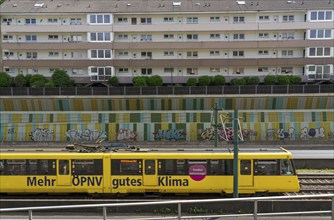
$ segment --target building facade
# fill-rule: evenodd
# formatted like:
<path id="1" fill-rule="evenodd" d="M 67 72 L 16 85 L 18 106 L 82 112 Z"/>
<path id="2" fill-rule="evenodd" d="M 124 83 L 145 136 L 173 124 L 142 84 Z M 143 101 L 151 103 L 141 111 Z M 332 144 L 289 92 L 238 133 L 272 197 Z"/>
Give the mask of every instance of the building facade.
<path id="1" fill-rule="evenodd" d="M 227 80 L 238 77 L 259 76 L 261 80 L 265 75 L 293 75 L 302 76 L 303 82 L 334 81 L 334 0 L 261 0 L 257 1 L 213 0 L 96 0 L 92 1 L 84 0 L 6 0 L 1 6 L 1 42 L 0 71 L 6 72 L 14 77 L 19 74 L 41 74 L 49 78 L 56 69 L 64 69 L 77 83 L 86 84 L 93 82 L 103 82 L 114 76 L 118 77 L 120 83 L 126 84 L 131 83 L 134 76 L 160 75 L 165 84 L 184 83 L 191 77 L 223 75 Z"/>

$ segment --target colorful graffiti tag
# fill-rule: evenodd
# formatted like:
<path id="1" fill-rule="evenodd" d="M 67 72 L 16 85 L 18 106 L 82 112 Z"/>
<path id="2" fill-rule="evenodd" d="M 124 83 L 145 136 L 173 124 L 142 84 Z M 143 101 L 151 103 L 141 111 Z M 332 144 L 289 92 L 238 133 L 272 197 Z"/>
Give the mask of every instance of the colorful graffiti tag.
<path id="1" fill-rule="evenodd" d="M 77 130 L 71 129 L 73 130 L 69 130 L 66 132 L 66 136 L 71 140 L 69 141 L 104 141 L 107 137 L 107 133 L 104 131 L 93 130 L 87 129 L 81 130 Z"/>
<path id="2" fill-rule="evenodd" d="M 116 140 L 121 141 L 136 141 L 137 137 L 137 133 L 136 132 L 129 129 L 121 129 L 117 132 L 117 136 Z"/>
<path id="3" fill-rule="evenodd" d="M 301 131 L 300 138 L 303 139 L 307 139 L 320 138 L 324 138 L 325 136 L 325 129 L 321 127 L 319 128 L 310 128 L 304 127 Z"/>
<path id="4" fill-rule="evenodd" d="M 159 129 L 158 131 L 153 133 L 154 137 L 154 140 L 185 140 L 186 136 L 187 133 L 183 130 L 169 129 L 171 130 L 161 130 Z"/>
<path id="5" fill-rule="evenodd" d="M 31 132 L 30 133 L 29 135 L 32 141 L 38 142 L 45 141 L 53 141 L 53 130 L 50 130 L 46 128 L 37 128 Z"/>

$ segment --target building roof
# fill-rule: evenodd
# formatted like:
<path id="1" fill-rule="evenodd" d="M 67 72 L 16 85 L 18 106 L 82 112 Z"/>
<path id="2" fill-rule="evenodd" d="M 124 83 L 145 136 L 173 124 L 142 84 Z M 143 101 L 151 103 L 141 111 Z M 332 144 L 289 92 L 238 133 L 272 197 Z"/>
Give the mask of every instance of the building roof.
<path id="1" fill-rule="evenodd" d="M 216 13 L 239 11 L 245 12 L 266 11 L 274 11 L 301 10 L 305 11 L 309 9 L 316 10 L 334 10 L 334 0 L 36 0 L 7 0 L 0 6 L 1 14 L 26 13 L 156 13 L 167 12 L 165 13 L 193 12 L 197 13 L 206 12 Z"/>

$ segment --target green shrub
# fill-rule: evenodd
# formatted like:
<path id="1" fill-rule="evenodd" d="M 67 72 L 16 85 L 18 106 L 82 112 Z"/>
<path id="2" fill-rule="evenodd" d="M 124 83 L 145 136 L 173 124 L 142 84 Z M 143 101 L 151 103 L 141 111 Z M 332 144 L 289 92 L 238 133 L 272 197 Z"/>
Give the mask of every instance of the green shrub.
<path id="1" fill-rule="evenodd" d="M 235 78 L 231 80 L 230 84 L 233 86 L 246 85 L 246 80 L 243 78 Z"/>
<path id="2" fill-rule="evenodd" d="M 8 87 L 12 86 L 13 80 L 11 76 L 5 72 L 0 72 L 0 87 Z"/>
<path id="3" fill-rule="evenodd" d="M 108 81 L 108 84 L 111 86 L 119 86 L 119 81 L 117 77 L 115 76 L 111 77 Z"/>
<path id="4" fill-rule="evenodd" d="M 300 76 L 297 76 L 289 75 L 289 81 L 290 85 L 297 85 L 301 84 L 301 82 L 302 80 Z"/>
<path id="5" fill-rule="evenodd" d="M 70 79 L 69 74 L 68 76 L 67 71 L 58 69 L 56 70 L 55 70 L 51 77 L 51 79 L 55 87 L 69 87 L 74 86 L 74 81 Z"/>
<path id="6" fill-rule="evenodd" d="M 205 76 L 200 76 L 198 79 L 198 85 L 201 86 L 208 86 L 212 84 L 213 80 L 211 76 L 203 75 Z"/>
<path id="7" fill-rule="evenodd" d="M 189 78 L 187 81 L 186 85 L 189 86 L 196 86 L 197 84 L 197 78 Z"/>
<path id="8" fill-rule="evenodd" d="M 244 77 L 245 81 L 246 81 L 246 85 L 257 85 L 261 82 L 260 81 L 259 77 L 255 76 L 251 77 Z"/>
<path id="9" fill-rule="evenodd" d="M 220 86 L 225 85 L 225 80 L 224 76 L 220 75 L 215 75 L 217 76 L 214 76 L 213 80 L 213 84 L 217 86 Z"/>
<path id="10" fill-rule="evenodd" d="M 289 85 L 289 76 L 287 75 L 280 75 L 278 76 L 277 77 L 277 84 L 280 85 Z"/>
<path id="11" fill-rule="evenodd" d="M 28 86 L 28 82 L 26 78 L 23 74 L 18 74 L 13 80 L 15 87 L 26 87 Z"/>
<path id="12" fill-rule="evenodd" d="M 278 83 L 277 80 L 277 76 L 275 75 L 269 75 L 265 76 L 264 80 L 264 84 L 267 85 L 276 85 Z"/>
<path id="13" fill-rule="evenodd" d="M 138 87 L 145 87 L 149 86 L 147 84 L 146 78 L 142 76 L 137 76 L 132 79 L 133 86 Z"/>
<path id="14" fill-rule="evenodd" d="M 163 85 L 163 81 L 161 77 L 157 75 L 152 76 L 147 78 L 147 82 L 148 86 L 161 86 Z"/>

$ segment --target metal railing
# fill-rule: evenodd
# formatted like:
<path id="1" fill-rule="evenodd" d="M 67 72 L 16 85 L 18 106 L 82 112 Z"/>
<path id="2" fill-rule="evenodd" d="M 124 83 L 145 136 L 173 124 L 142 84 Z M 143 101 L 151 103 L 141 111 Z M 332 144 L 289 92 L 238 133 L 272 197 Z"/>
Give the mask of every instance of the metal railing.
<path id="1" fill-rule="evenodd" d="M 103 219 L 106 220 L 108 216 L 107 215 L 107 207 L 121 207 L 138 206 L 161 205 L 169 205 L 173 204 L 177 205 L 177 215 L 165 217 L 166 216 L 152 217 L 146 219 L 200 219 L 207 218 L 230 217 L 234 217 L 249 216 L 254 218 L 254 220 L 257 220 L 259 216 L 288 216 L 295 215 L 326 214 L 330 214 L 332 220 L 334 220 L 334 194 L 325 194 L 323 195 L 310 195 L 288 196 L 259 197 L 240 198 L 220 199 L 212 199 L 190 200 L 177 200 L 165 201 L 147 202 L 143 202 L 108 204 L 96 204 L 74 205 L 52 206 L 33 207 L 13 208 L 6 208 L 0 209 L 0 213 L 7 212 L 28 211 L 29 220 L 33 220 L 33 211 L 52 210 L 62 209 L 93 208 L 102 208 Z M 308 199 L 318 199 L 321 198 L 331 198 L 331 210 L 312 211 L 288 212 L 260 213 L 258 211 L 258 201 L 275 200 L 280 200 L 299 199 L 303 200 Z M 182 205 L 185 204 L 203 203 L 226 202 L 239 202 L 242 201 L 254 201 L 253 209 L 253 213 L 249 214 L 240 214 L 218 215 L 195 215 L 188 216 L 182 214 Z M 131 218 L 134 219 L 138 219 L 138 218 Z M 139 218 L 142 219 L 146 218 Z"/>
<path id="2" fill-rule="evenodd" d="M 317 85 L 265 85 L 243 86 L 184 86 L 180 87 L 176 86 L 146 87 L 68 87 L 46 88 L 34 88 L 26 87 L 22 88 L 14 87 L 0 87 L 0 96 L 106 96 L 129 95 L 207 95 L 215 95 L 250 94 L 291 94 L 330 93 L 334 93 L 334 84 L 321 84 Z"/>

